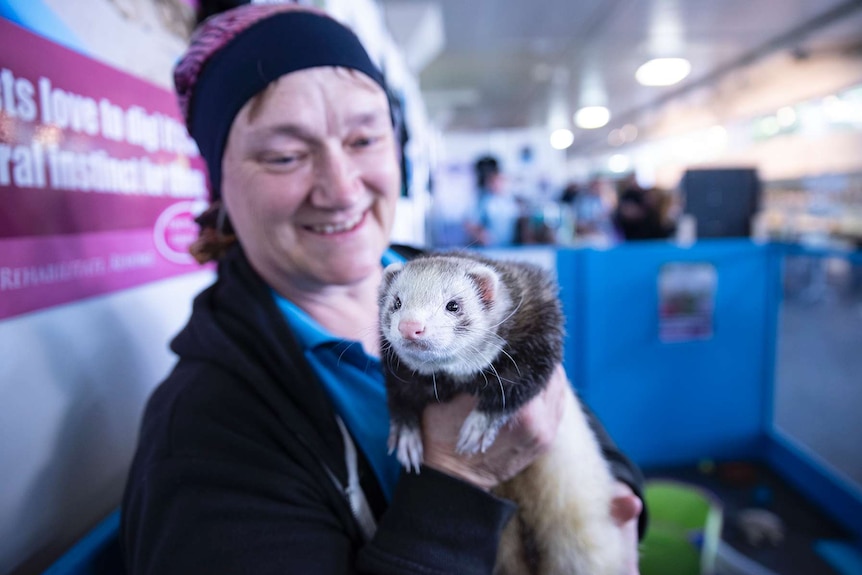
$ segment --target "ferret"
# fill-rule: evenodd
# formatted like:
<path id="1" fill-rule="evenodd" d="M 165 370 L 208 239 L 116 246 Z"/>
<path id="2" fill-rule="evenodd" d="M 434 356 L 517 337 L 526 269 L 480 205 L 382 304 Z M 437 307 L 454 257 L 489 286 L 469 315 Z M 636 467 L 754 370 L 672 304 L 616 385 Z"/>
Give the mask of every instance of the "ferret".
<path id="1" fill-rule="evenodd" d="M 489 259 L 473 252 L 447 252 L 420 256 L 408 262 L 392 264 L 385 269 L 379 297 L 381 344 L 390 417 L 389 447 L 404 467 L 417 472 L 422 461 L 421 412 L 432 401 L 444 402 L 460 392 L 473 393 L 479 400 L 461 428 L 456 450 L 469 454 L 487 450 L 508 418 L 543 389 L 563 354 L 564 321 L 556 283 L 548 272 L 532 264 Z M 614 480 L 575 393 L 570 388 L 558 434 L 550 449 L 522 472 L 494 489 L 494 494 L 515 501 L 519 511 L 503 532 L 496 560 L 495 575 L 620 575 L 627 558 L 620 529 L 614 525 L 611 513 Z"/>

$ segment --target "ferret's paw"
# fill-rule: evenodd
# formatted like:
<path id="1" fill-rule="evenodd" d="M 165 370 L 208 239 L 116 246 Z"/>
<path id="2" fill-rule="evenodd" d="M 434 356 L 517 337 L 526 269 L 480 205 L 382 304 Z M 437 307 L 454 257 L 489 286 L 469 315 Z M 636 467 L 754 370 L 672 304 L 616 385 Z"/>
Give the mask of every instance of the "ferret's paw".
<path id="1" fill-rule="evenodd" d="M 467 417 L 460 431 L 458 442 L 456 446 L 456 451 L 461 454 L 474 454 L 478 452 L 484 452 L 492 445 L 503 422 L 502 418 L 491 416 L 485 413 L 474 410 Z"/>
<path id="2" fill-rule="evenodd" d="M 391 425 L 388 443 L 389 449 L 389 453 L 396 452 L 396 457 L 401 464 L 409 471 L 415 471 L 418 475 L 423 459 L 423 445 L 420 429 L 403 425 Z"/>

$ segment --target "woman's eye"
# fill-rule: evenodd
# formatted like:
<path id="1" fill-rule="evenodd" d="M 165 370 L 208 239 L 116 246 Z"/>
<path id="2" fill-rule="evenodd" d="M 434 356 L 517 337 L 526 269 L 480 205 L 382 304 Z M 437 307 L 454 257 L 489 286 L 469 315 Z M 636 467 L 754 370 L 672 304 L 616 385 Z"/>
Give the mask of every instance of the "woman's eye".
<path id="1" fill-rule="evenodd" d="M 297 160 L 297 156 L 273 156 L 264 158 L 264 162 L 271 165 L 277 165 L 281 166 L 285 165 L 289 165 L 293 163 Z"/>
<path id="2" fill-rule="evenodd" d="M 262 152 L 259 157 L 262 164 L 273 167 L 278 168 L 290 167 L 301 162 L 308 154 L 303 151 L 282 151 L 273 149 L 271 150 Z"/>
<path id="3" fill-rule="evenodd" d="M 380 138 L 372 137 L 360 137 L 355 139 L 350 143 L 351 147 L 358 148 L 363 148 L 368 147 L 374 144 Z"/>
<path id="4" fill-rule="evenodd" d="M 454 313 L 459 311 L 460 307 L 458 303 L 454 300 L 450 301 L 446 304 L 446 310 Z"/>

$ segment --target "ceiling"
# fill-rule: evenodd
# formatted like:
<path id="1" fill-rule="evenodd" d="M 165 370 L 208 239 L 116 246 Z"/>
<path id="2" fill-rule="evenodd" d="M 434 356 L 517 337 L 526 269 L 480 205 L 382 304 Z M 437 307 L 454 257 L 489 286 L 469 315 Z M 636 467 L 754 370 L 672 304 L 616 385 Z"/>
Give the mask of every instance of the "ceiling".
<path id="1" fill-rule="evenodd" d="M 428 5 L 437 9 L 443 37 L 439 51 L 418 71 L 420 86 L 431 118 L 442 130 L 488 130 L 548 125 L 551 103 L 568 117 L 582 105 L 604 105 L 611 110 L 611 122 L 602 130 L 575 130 L 574 150 L 606 137 L 609 130 L 635 120 L 646 111 L 694 89 L 719 80 L 730 71 L 783 50 L 802 58 L 816 50 L 840 51 L 856 58 L 862 57 L 862 0 L 530 0 L 435 0 L 431 2 L 405 0 L 382 0 L 384 11 L 394 11 L 397 7 Z M 683 82 L 671 87 L 643 87 L 634 78 L 635 70 L 648 59 L 661 56 L 682 56 L 690 60 L 693 70 Z"/>

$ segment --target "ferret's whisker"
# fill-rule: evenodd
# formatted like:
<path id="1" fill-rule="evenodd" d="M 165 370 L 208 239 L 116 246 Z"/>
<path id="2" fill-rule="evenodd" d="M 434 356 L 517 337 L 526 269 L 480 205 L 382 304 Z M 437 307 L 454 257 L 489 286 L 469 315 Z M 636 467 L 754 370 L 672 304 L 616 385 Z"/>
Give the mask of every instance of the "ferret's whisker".
<path id="1" fill-rule="evenodd" d="M 346 344 L 341 352 L 338 357 L 337 364 L 339 366 L 344 354 L 351 347 L 358 342 L 343 339 L 339 341 L 338 345 Z"/>
<path id="2" fill-rule="evenodd" d="M 510 313 L 499 322 L 490 327 L 495 328 L 503 324 L 515 314 L 520 308 L 524 300 L 523 296 L 519 301 L 517 305 Z"/>
<path id="3" fill-rule="evenodd" d="M 501 349 L 500 353 L 501 353 L 507 357 L 508 357 L 510 361 L 511 361 L 519 375 L 520 376 L 522 375 L 520 371 L 519 367 L 517 363 L 511 355 L 504 350 L 506 349 Z"/>
<path id="4" fill-rule="evenodd" d="M 460 330 L 464 333 L 477 334 L 475 335 L 485 336 L 489 340 L 495 340 L 501 345 L 506 343 L 505 338 L 495 331 L 492 327 L 486 328 L 475 326 L 471 326 Z"/>
<path id="5" fill-rule="evenodd" d="M 487 377 L 484 370 L 483 370 L 479 372 L 483 377 L 485 381 L 485 385 L 482 387 L 487 387 L 489 383 Z"/>
<path id="6" fill-rule="evenodd" d="M 378 331 L 378 326 L 369 326 L 360 330 L 358 333 L 359 341 L 346 338 L 341 338 L 336 346 L 344 346 L 338 356 L 337 365 L 340 365 L 341 360 L 343 359 L 343 355 L 353 346 L 361 343 L 365 336 L 372 332 Z M 381 349 L 387 342 L 384 337 L 381 345 Z"/>
<path id="7" fill-rule="evenodd" d="M 502 380 L 499 375 L 499 374 L 493 364 L 490 364 L 489 367 L 494 373 L 497 377 L 501 393 L 502 401 L 502 409 L 505 410 L 506 408 L 506 402 L 505 393 Z"/>

